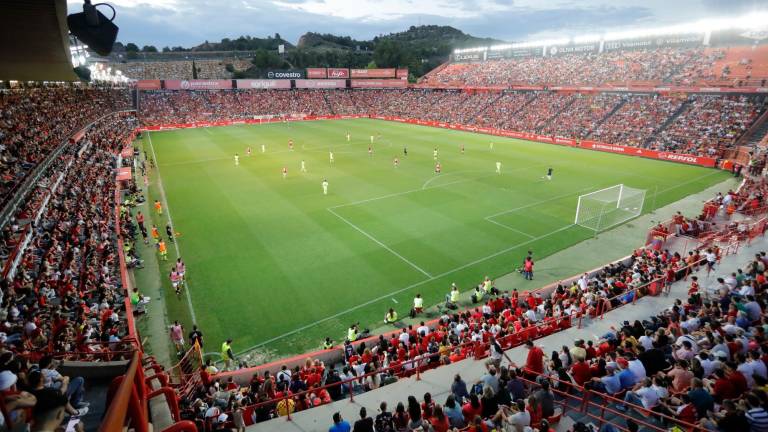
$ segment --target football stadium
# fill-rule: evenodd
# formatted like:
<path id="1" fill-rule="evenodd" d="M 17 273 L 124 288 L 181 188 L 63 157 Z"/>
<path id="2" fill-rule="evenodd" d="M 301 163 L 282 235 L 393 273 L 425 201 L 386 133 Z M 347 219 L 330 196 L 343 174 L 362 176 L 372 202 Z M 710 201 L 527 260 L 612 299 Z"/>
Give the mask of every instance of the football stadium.
<path id="1" fill-rule="evenodd" d="M 768 8 L 760 2 L 726 5 L 690 0 L 663 6 L 590 0 L 581 4 L 489 2 L 466 4 L 361 1 L 354 9 L 341 0 L 244 2 L 240 10 L 225 2 L 176 1 L 92 3 L 88 0 L 4 2 L 0 56 L 0 220 L 2 224 L 0 305 L 0 431 L 199 432 L 228 431 L 465 432 L 763 432 L 768 430 L 768 53 Z"/>

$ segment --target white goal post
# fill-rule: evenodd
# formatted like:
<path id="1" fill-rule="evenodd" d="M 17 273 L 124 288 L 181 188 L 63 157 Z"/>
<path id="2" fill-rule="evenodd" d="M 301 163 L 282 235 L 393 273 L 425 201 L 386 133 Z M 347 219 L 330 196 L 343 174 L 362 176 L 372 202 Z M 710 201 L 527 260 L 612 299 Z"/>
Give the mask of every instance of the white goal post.
<path id="1" fill-rule="evenodd" d="M 610 187 L 579 196 L 574 224 L 599 232 L 615 226 L 637 217 L 642 213 L 646 190 L 633 188 L 620 184 Z"/>

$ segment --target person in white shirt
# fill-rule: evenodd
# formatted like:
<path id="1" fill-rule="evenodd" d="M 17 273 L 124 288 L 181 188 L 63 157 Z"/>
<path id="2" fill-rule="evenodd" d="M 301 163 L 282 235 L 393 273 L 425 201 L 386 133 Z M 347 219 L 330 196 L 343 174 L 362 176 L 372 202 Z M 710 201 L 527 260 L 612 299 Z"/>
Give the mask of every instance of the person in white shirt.
<path id="1" fill-rule="evenodd" d="M 304 172 L 305 173 L 307 172 L 306 165 L 304 159 L 303 161 L 302 159 L 301 164 L 300 172 Z"/>
<path id="2" fill-rule="evenodd" d="M 410 343 L 410 338 L 406 328 L 405 330 L 405 327 L 399 337 L 399 341 L 406 347 L 408 347 Z"/>
<path id="3" fill-rule="evenodd" d="M 765 364 L 760 357 L 760 351 L 751 351 L 750 354 L 750 358 L 748 361 L 751 365 L 753 374 L 760 376 L 765 379 L 768 379 L 768 368 Z"/>
<path id="4" fill-rule="evenodd" d="M 747 281 L 745 281 L 745 282 L 737 291 L 738 295 L 743 296 L 753 296 L 755 293 L 754 287 Z"/>
<path id="5" fill-rule="evenodd" d="M 235 154 L 234 158 L 235 166 L 238 166 L 239 164 L 239 155 L 237 154 Z"/>
<path id="6" fill-rule="evenodd" d="M 496 172 L 497 174 L 501 174 L 501 162 L 497 161 L 496 164 Z"/>
<path id="7" fill-rule="evenodd" d="M 646 378 L 632 391 L 627 392 L 624 399 L 625 402 L 630 404 L 639 405 L 646 409 L 652 409 L 658 404 L 659 396 L 656 390 L 652 388 L 652 382 L 650 378 Z M 617 408 L 623 411 L 627 411 L 629 408 L 625 405 L 617 405 Z"/>
<path id="8" fill-rule="evenodd" d="M 329 184 L 327 180 L 328 179 L 324 179 L 322 183 L 323 193 L 325 195 L 329 194 L 328 193 L 328 188 Z"/>
<path id="9" fill-rule="evenodd" d="M 329 153 L 329 163 L 333 164 L 334 162 L 334 154 L 331 150 Z"/>
<path id="10" fill-rule="evenodd" d="M 642 362 L 636 358 L 635 358 L 634 354 L 627 354 L 628 362 L 628 368 L 633 374 L 635 376 L 636 382 L 640 382 L 647 377 L 646 370 Z"/>
<path id="11" fill-rule="evenodd" d="M 426 326 L 424 321 L 421 321 L 420 325 L 417 329 L 417 333 L 423 336 L 427 336 L 430 332 L 430 330 L 428 326 Z"/>
<path id="12" fill-rule="evenodd" d="M 653 348 L 653 340 L 651 337 L 654 333 L 650 330 L 646 330 L 644 335 L 639 338 L 638 337 L 638 342 L 647 350 L 649 350 Z"/>

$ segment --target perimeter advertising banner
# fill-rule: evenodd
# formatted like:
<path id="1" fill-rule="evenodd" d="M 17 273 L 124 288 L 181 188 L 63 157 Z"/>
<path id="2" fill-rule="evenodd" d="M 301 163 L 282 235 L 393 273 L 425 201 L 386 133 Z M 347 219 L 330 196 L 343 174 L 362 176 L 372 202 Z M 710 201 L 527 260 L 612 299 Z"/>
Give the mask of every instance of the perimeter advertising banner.
<path id="1" fill-rule="evenodd" d="M 228 89 L 232 88 L 232 80 L 164 80 L 164 88 L 174 90 L 207 90 Z"/>
<path id="2" fill-rule="evenodd" d="M 351 78 L 396 78 L 396 68 L 388 68 L 386 69 L 351 69 Z"/>
<path id="3" fill-rule="evenodd" d="M 345 68 L 328 68 L 327 71 L 327 78 L 334 79 L 345 79 L 350 77 L 350 74 L 349 69 Z"/>
<path id="4" fill-rule="evenodd" d="M 314 79 L 323 79 L 327 78 L 327 73 L 326 68 L 307 68 L 306 73 L 307 78 Z"/>
<path id="5" fill-rule="evenodd" d="M 137 83 L 137 88 L 140 90 L 158 90 L 162 88 L 160 80 L 139 80 Z"/>
<path id="6" fill-rule="evenodd" d="M 381 80 L 367 79 L 359 80 L 351 79 L 351 87 L 354 88 L 407 88 L 407 80 L 397 79 L 385 79 Z"/>
<path id="7" fill-rule="evenodd" d="M 255 79 L 240 79 L 236 81 L 236 85 L 238 89 L 291 89 L 291 84 L 290 80 L 276 79 L 277 80 Z"/>
<path id="8" fill-rule="evenodd" d="M 295 87 L 302 89 L 341 89 L 346 88 L 346 80 L 342 79 L 308 79 L 304 80 L 295 80 Z"/>
<path id="9" fill-rule="evenodd" d="M 268 70 L 265 74 L 265 78 L 270 79 L 301 79 L 305 78 L 305 71 L 302 69 L 289 69 L 287 70 Z"/>

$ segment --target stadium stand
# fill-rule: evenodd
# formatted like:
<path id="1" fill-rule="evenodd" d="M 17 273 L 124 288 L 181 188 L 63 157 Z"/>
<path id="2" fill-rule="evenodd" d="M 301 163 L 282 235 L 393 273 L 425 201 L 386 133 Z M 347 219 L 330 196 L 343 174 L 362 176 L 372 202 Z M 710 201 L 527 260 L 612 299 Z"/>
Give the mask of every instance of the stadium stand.
<path id="1" fill-rule="evenodd" d="M 731 148 L 767 108 L 765 96 L 692 95 L 688 96 L 635 95 L 623 93 L 602 93 L 518 92 L 502 93 L 466 92 L 446 90 L 410 89 L 406 90 L 226 90 L 199 92 L 142 92 L 139 114 L 145 126 L 239 119 L 253 119 L 261 116 L 354 115 L 376 115 L 478 126 L 510 131 L 536 133 L 576 139 L 589 139 L 605 143 L 640 147 L 705 156 L 721 157 L 725 149 Z"/>
<path id="2" fill-rule="evenodd" d="M 435 86 L 506 87 L 520 85 L 588 85 L 611 84 L 626 85 L 631 83 L 654 84 L 665 83 L 679 85 L 701 84 L 705 83 L 727 86 L 763 85 L 768 74 L 764 60 L 768 51 L 768 47 L 761 46 L 753 49 L 744 47 L 722 48 L 661 48 L 645 50 L 619 50 L 600 53 L 586 53 L 566 54 L 544 57 L 536 56 L 521 58 L 492 60 L 470 63 L 451 63 L 435 73 L 430 73 L 421 84 Z"/>
<path id="3" fill-rule="evenodd" d="M 0 143 L 2 143 L 1 167 L 2 185 L 0 185 L 0 202 L 6 202 L 15 189 L 42 160 L 65 140 L 104 113 L 130 108 L 130 100 L 127 91 L 104 88 L 54 87 L 48 88 L 42 87 L 22 90 L 8 90 L 0 91 Z"/>

